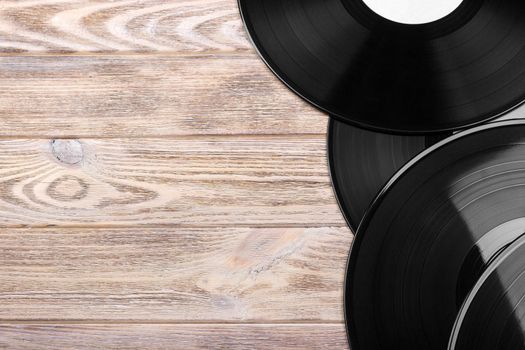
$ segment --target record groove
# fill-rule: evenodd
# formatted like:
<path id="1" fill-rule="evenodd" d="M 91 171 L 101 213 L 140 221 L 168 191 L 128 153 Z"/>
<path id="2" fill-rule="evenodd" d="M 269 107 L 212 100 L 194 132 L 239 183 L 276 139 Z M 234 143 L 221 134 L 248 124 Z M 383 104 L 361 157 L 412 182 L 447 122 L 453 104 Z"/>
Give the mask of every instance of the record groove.
<path id="1" fill-rule="evenodd" d="M 525 234 L 525 227 L 522 219 L 521 228 L 522 235 L 499 253 L 480 278 L 469 294 L 458 315 L 449 343 L 448 350 L 468 350 L 472 349 L 483 350 L 510 350 L 525 349 Z"/>
<path id="2" fill-rule="evenodd" d="M 435 22 L 415 25 L 395 23 L 376 14 L 360 0 L 239 0 L 239 7 L 248 32 L 261 57 L 279 78 L 300 96 L 340 120 L 377 131 L 401 133 L 426 133 L 456 130 L 476 125 L 501 115 L 522 103 L 525 98 L 525 20 L 525 2 L 518 0 L 466 0 L 451 14 Z"/>
<path id="3" fill-rule="evenodd" d="M 349 125 L 334 119 L 330 119 L 328 129 L 328 158 L 332 183 L 340 208 L 343 213 L 350 228 L 355 232 L 365 212 L 377 194 L 392 176 L 411 159 L 428 147 L 449 135 L 450 134 L 438 134 L 430 136 L 410 136 L 394 135 L 374 132 Z"/>
<path id="4" fill-rule="evenodd" d="M 466 296 L 495 254 L 523 233 L 512 228 L 515 221 L 525 217 L 525 120 L 511 120 L 477 127 L 450 137 L 429 148 L 405 165 L 389 182 L 376 198 L 364 218 L 356 234 L 348 263 L 345 296 L 345 314 L 352 350 L 399 349 L 446 349 L 458 311 Z"/>

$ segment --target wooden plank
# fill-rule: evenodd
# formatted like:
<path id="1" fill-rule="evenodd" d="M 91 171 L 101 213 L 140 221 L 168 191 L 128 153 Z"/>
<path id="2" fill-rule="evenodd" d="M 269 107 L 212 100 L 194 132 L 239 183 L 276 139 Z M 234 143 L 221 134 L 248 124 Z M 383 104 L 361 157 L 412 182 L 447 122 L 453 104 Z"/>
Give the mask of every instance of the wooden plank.
<path id="1" fill-rule="evenodd" d="M 220 322 L 229 321 L 249 322 L 342 321 L 344 271 L 352 236 L 347 228 L 224 228 L 176 229 L 172 228 L 124 229 L 3 229 L 0 234 L 0 319 L 6 321 L 27 320 L 31 321 L 96 320 L 103 322 L 114 321 Z"/>
<path id="2" fill-rule="evenodd" d="M 106 0 L 99 1 L 81 0 L 39 0 L 23 1 L 0 1 L 0 52 L 95 52 L 99 54 L 107 52 L 171 52 L 184 53 L 207 52 L 242 52 L 251 51 L 251 47 L 246 37 L 235 0 L 122 0 L 118 1 Z"/>
<path id="3" fill-rule="evenodd" d="M 229 226 L 233 225 L 254 226 L 318 226 L 345 225 L 334 197 L 326 163 L 324 136 L 293 137 L 289 136 L 246 137 L 158 139 L 0 140 L 0 227 L 41 226 L 157 226 L 161 225 L 190 226 Z"/>
<path id="4" fill-rule="evenodd" d="M 277 80 L 256 56 L 243 57 L 227 56 L 184 57 L 164 56 L 125 56 L 103 57 L 78 56 L 36 57 L 0 57 L 0 137 L 32 136 L 48 137 L 127 137 L 205 134 L 298 134 L 326 133 L 327 117 L 296 96 Z"/>
<path id="5" fill-rule="evenodd" d="M 262 325 L 143 325 L 52 325 L 31 324 L 29 325 L 0 325 L 0 348 L 4 349 L 31 350 L 64 349 L 120 349 L 182 349 L 186 350 L 197 349 L 227 349 L 234 350 L 257 349 L 265 350 L 270 349 L 290 350 L 295 349 L 343 350 L 348 349 L 344 324 Z"/>

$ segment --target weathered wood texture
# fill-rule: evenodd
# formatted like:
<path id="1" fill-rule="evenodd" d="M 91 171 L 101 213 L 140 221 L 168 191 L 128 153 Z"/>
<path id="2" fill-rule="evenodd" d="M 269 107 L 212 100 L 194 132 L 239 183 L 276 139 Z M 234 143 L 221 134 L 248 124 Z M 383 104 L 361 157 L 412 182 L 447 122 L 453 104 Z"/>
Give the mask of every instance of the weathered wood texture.
<path id="1" fill-rule="evenodd" d="M 242 26 L 235 0 L 123 0 L 119 1 L 105 0 L 100 1 L 78 0 L 35 0 L 25 1 L 0 1 L 0 50 L 13 53 L 30 52 L 93 52 L 97 53 L 112 52 L 176 52 L 180 53 L 205 52 L 231 52 L 235 53 L 252 51 Z"/>
<path id="2" fill-rule="evenodd" d="M 103 320 L 191 322 L 249 321 L 254 322 L 330 321 L 337 322 L 342 320 L 343 281 L 346 257 L 352 239 L 347 228 L 269 228 L 133 229 L 5 229 L 0 232 L 0 320 Z"/>
<path id="3" fill-rule="evenodd" d="M 294 134 L 325 133 L 328 118 L 304 102 L 281 84 L 256 56 L 199 56 L 193 57 L 161 56 L 140 56 L 93 57 L 89 56 L 41 57 L 0 57 L 0 136 L 47 137 L 131 137 L 203 134 Z"/>
<path id="4" fill-rule="evenodd" d="M 336 205 L 328 175 L 325 141 L 327 117 L 287 90 L 256 55 L 244 32 L 235 0 L 0 0 L 0 349 L 347 349 L 342 307 L 344 270 L 352 237 Z"/>
<path id="5" fill-rule="evenodd" d="M 334 198 L 326 164 L 324 136 L 292 137 L 227 137 L 198 139 L 141 139 L 21 140 L 0 140 L 0 227 L 29 226 L 116 226 L 142 225 L 200 226 L 344 226 L 344 221 Z"/>
<path id="6" fill-rule="evenodd" d="M 33 324 L 31 325 L 0 325 L 0 348 L 11 348 L 19 350 L 61 349 L 77 349 L 81 350 L 104 349 L 130 350 L 135 349 L 179 349 L 183 350 L 202 349 L 227 349 L 234 350 L 257 349 L 266 350 L 270 349 L 293 350 L 299 349 L 326 350 L 347 350 L 346 337 L 343 324 L 317 325 L 45 325 Z"/>

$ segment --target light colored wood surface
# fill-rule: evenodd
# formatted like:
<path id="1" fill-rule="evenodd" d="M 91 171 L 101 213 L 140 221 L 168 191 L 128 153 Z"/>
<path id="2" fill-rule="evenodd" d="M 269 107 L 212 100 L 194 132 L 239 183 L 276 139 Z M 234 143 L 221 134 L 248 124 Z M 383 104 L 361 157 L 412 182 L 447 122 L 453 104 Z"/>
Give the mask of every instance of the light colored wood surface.
<path id="1" fill-rule="evenodd" d="M 92 228 L 72 229 L 18 229 L 4 230 L 0 234 L 0 320 L 74 320 L 97 320 L 186 322 L 340 322 L 342 311 L 341 277 L 344 273 L 345 260 L 351 240 L 346 228 L 226 228 L 177 229 L 173 228 L 141 229 L 96 229 Z"/>
<path id="2" fill-rule="evenodd" d="M 16 0 L 6 1 L 2 0 L 0 11 L 0 29 L 1 49 L 5 52 L 23 53 L 28 52 L 92 52 L 96 53 L 115 52 L 170 52 L 175 51 L 180 53 L 207 52 L 240 53 L 252 50 L 244 32 L 235 0 L 112 0 L 90 1 L 66 0 Z"/>
<path id="3" fill-rule="evenodd" d="M 234 350 L 257 349 L 263 350 L 274 349 L 292 350 L 296 349 L 341 350 L 347 349 L 345 332 L 343 324 L 303 325 L 292 324 L 282 325 L 248 325 L 244 324 L 214 325 L 166 325 L 162 324 L 148 325 L 51 325 L 29 324 L 27 325 L 0 325 L 0 329 L 4 331 L 3 338 L 0 338 L 0 347 L 5 346 L 23 350 L 62 349 L 77 349 L 90 350 L 94 348 L 101 349 L 135 350 L 152 349 L 229 349 Z"/>
<path id="4" fill-rule="evenodd" d="M 68 56 L 20 57 L 14 56 L 0 57 L 0 135 L 8 136 L 77 137 L 124 137 L 190 135 L 201 134 L 299 134 L 324 133 L 328 118 L 298 98 L 278 81 L 255 54 L 244 56 L 222 54 L 214 56 L 140 55 L 110 56 Z"/>
<path id="5" fill-rule="evenodd" d="M 295 137 L 291 136 L 253 137 L 247 136 L 229 137 L 188 138 L 187 139 L 161 138 L 46 140 L 0 140 L 0 226 L 116 226 L 253 226 L 343 226 L 344 222 L 338 210 L 329 179 L 325 153 L 325 141 L 323 136 Z"/>
<path id="6" fill-rule="evenodd" d="M 334 199 L 327 168 L 325 139 L 327 117 L 288 91 L 257 57 L 245 36 L 235 0 L 16 0 L 0 2 L 0 349 L 346 349 L 342 304 L 344 271 L 352 236 L 345 225 Z"/>

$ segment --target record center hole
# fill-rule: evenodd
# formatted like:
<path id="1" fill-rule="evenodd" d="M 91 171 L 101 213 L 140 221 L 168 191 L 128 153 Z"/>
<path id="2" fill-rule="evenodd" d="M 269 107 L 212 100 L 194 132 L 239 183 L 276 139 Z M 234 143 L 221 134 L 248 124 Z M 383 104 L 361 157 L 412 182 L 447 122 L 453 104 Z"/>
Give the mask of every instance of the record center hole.
<path id="1" fill-rule="evenodd" d="M 389 20 L 400 23 L 407 24 L 421 24 L 433 22 L 447 16 L 459 7 L 463 0 L 362 0 L 366 5 L 377 14 Z"/>

